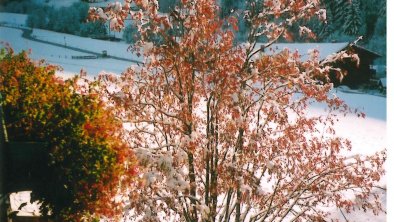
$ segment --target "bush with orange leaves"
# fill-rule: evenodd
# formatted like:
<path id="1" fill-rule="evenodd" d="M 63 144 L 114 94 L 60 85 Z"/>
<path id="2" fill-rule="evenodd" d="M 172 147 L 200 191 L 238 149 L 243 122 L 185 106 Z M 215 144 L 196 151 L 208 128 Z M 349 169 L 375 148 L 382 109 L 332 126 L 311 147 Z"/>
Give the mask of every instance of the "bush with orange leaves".
<path id="1" fill-rule="evenodd" d="M 56 221 L 79 221 L 85 218 L 89 220 L 102 217 L 117 218 L 122 212 L 123 207 L 115 197 L 124 190 L 129 189 L 135 176 L 136 168 L 132 152 L 123 140 L 122 135 L 123 124 L 113 116 L 111 109 L 103 103 L 94 91 L 92 84 L 86 80 L 77 77 L 64 81 L 60 78 L 55 76 L 55 71 L 59 68 L 46 64 L 42 61 L 37 62 L 29 59 L 27 53 L 14 54 L 11 48 L 7 47 L 1 51 L 0 64 L 0 91 L 3 97 L 2 105 L 4 110 L 7 129 L 10 141 L 38 141 L 45 142 L 48 163 L 48 167 L 44 173 L 45 177 L 39 186 L 33 186 L 32 199 L 42 201 L 42 214 L 50 212 Z"/>

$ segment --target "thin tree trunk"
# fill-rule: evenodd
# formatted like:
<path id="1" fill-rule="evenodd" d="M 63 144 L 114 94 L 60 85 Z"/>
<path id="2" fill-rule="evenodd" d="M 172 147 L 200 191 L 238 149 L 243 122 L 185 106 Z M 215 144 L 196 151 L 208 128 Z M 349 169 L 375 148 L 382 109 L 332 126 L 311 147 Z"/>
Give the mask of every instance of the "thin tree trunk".
<path id="1" fill-rule="evenodd" d="M 197 195 L 196 194 L 196 179 L 194 165 L 194 159 L 193 154 L 189 152 L 188 155 L 189 171 L 190 189 L 190 194 L 192 197 L 190 200 L 192 205 L 191 220 L 192 221 L 197 221 L 197 214 L 196 201 L 195 199 Z"/>
<path id="2" fill-rule="evenodd" d="M 239 170 L 243 170 L 241 169 L 235 169 L 235 174 L 237 182 L 236 183 L 236 211 L 235 222 L 240 222 L 241 210 L 241 196 L 242 194 L 240 190 L 241 182 L 241 176 L 243 175 L 240 175 Z M 240 128 L 239 131 L 237 142 L 236 149 L 235 153 L 240 152 L 242 152 L 243 140 L 244 129 Z M 242 167 L 241 165 L 240 167 Z M 235 160 L 236 162 L 236 159 Z"/>

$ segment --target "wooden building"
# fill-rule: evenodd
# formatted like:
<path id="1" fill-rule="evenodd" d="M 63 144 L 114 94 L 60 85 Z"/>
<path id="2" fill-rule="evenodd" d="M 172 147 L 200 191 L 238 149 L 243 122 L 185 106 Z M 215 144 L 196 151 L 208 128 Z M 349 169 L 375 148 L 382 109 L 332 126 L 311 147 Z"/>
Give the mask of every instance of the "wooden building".
<path id="1" fill-rule="evenodd" d="M 381 56 L 380 55 L 363 47 L 345 42 L 341 43 L 276 43 L 272 45 L 267 49 L 265 49 L 265 54 L 273 54 L 278 53 L 285 49 L 295 52 L 298 51 L 301 57 L 301 61 L 306 61 L 309 57 L 309 51 L 316 49 L 319 51 L 319 59 L 322 60 L 326 58 L 330 55 L 344 50 L 348 52 L 357 54 L 360 60 L 358 64 L 350 59 L 346 59 L 330 64 L 335 68 L 340 68 L 345 75 L 341 82 L 337 77 L 339 73 L 332 72 L 330 78 L 334 85 L 335 86 L 342 85 L 346 85 L 352 88 L 356 88 L 364 84 L 370 84 L 372 79 L 376 78 L 376 70 L 373 69 L 373 61 Z"/>
<path id="2" fill-rule="evenodd" d="M 330 77 L 335 86 L 342 85 L 346 85 L 352 88 L 357 88 L 358 86 L 365 85 L 373 84 L 378 81 L 376 74 L 376 70 L 372 68 L 374 60 L 380 57 L 380 55 L 363 47 L 356 45 L 348 45 L 344 50 L 357 54 L 360 60 L 358 65 L 350 60 L 350 59 L 334 63 L 333 66 L 339 68 L 346 74 L 341 82 L 336 78 L 334 74 Z"/>

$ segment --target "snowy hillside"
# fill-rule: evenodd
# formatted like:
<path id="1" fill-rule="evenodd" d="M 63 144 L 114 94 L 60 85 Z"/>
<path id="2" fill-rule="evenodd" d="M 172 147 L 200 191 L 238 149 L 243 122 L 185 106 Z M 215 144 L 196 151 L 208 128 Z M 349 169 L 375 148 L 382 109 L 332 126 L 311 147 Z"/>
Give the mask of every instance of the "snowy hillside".
<path id="1" fill-rule="evenodd" d="M 89 55 L 89 54 L 78 52 L 68 49 L 62 47 L 58 47 L 42 43 L 24 39 L 21 36 L 23 31 L 12 28 L 0 27 L 0 31 L 1 41 L 9 43 L 17 53 L 23 50 L 31 50 L 31 57 L 34 59 L 45 59 L 49 63 L 59 65 L 64 69 L 61 73 L 63 75 L 67 75 L 78 74 L 82 68 L 83 69 L 88 72 L 89 75 L 94 76 L 103 71 L 107 72 L 120 73 L 126 69 L 131 63 L 129 62 L 106 58 L 104 59 L 94 59 L 84 60 L 72 59 L 71 56 Z M 126 51 L 127 48 L 123 49 Z"/>
<path id="2" fill-rule="evenodd" d="M 64 70 L 58 73 L 67 76 L 78 74 L 82 68 L 91 76 L 95 76 L 102 71 L 115 73 L 119 74 L 132 64 L 131 62 L 109 58 L 104 58 L 84 60 L 78 59 L 72 59 L 72 56 L 78 56 L 91 55 L 88 53 L 84 53 L 66 48 L 62 46 L 69 46 L 101 54 L 103 50 L 107 50 L 108 55 L 115 56 L 126 59 L 142 61 L 142 59 L 135 56 L 127 50 L 129 45 L 124 43 L 118 43 L 79 37 L 62 33 L 58 33 L 50 31 L 37 29 L 33 30 L 32 37 L 40 40 L 49 41 L 56 43 L 60 46 L 51 45 L 27 39 L 22 37 L 23 31 L 19 28 L 23 28 L 27 15 L 11 13 L 0 13 L 0 38 L 0 42 L 9 43 L 17 53 L 23 50 L 30 50 L 32 59 L 44 59 L 49 63 L 60 65 Z"/>
<path id="3" fill-rule="evenodd" d="M 46 30 L 38 29 L 34 29 L 32 35 L 34 37 L 38 39 L 52 42 L 68 46 L 76 47 L 78 48 L 87 50 L 98 53 L 102 53 L 103 50 L 106 50 L 108 55 L 120 57 L 126 59 L 137 60 L 142 61 L 142 59 L 133 54 L 128 50 L 129 44 L 122 42 L 114 42 L 81 37 L 73 35 L 55 32 Z"/>
<path id="4" fill-rule="evenodd" d="M 10 13 L 4 12 L 0 12 L 0 24 L 7 24 L 15 26 L 25 26 L 25 22 L 27 18 L 27 15 L 25 14 Z M 0 36 L 3 37 L 3 35 Z"/>
<path id="5" fill-rule="evenodd" d="M 95 76 L 102 71 L 115 73 L 119 74 L 132 64 L 129 60 L 142 62 L 142 58 L 136 56 L 128 50 L 129 44 L 121 42 L 113 42 L 82 37 L 40 29 L 33 29 L 31 36 L 32 38 L 57 44 L 58 46 L 46 44 L 22 37 L 23 32 L 20 28 L 25 28 L 25 22 L 28 15 L 11 13 L 2 13 L 1 11 L 0 16 L 0 41 L 10 44 L 17 53 L 23 50 L 31 50 L 31 57 L 35 59 L 40 59 L 45 58 L 47 62 L 62 66 L 64 70 L 60 73 L 67 76 L 79 73 L 82 68 L 91 76 Z M 119 57 L 120 59 L 104 58 L 84 60 L 76 59 L 72 59 L 72 56 L 83 56 L 92 54 L 72 50 L 66 47 L 72 47 L 83 50 L 89 51 L 93 53 L 100 54 L 105 50 L 109 56 Z"/>

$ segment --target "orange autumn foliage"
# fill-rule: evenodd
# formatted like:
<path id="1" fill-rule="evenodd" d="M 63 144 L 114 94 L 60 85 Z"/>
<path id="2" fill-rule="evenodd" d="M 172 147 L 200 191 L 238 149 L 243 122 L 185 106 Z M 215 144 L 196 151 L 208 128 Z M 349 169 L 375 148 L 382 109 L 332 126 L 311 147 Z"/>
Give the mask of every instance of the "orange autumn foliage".
<path id="1" fill-rule="evenodd" d="M 136 167 L 133 154 L 123 139 L 122 129 L 123 123 L 115 118 L 110 108 L 102 101 L 93 89 L 82 93 L 82 85 L 89 85 L 94 84 L 77 77 L 65 81 L 55 75 L 55 71 L 59 68 L 48 64 L 43 61 L 32 61 L 25 52 L 15 55 L 10 47 L 2 49 L 0 60 L 0 91 L 3 98 L 2 105 L 4 110 L 7 129 L 10 141 L 38 141 L 46 143 L 47 162 L 48 167 L 44 173 L 45 177 L 39 186 L 33 187 L 32 198 L 42 202 L 42 214 L 50 212 L 56 221 L 79 221 L 84 218 L 90 220 L 102 217 L 116 218 L 120 216 L 123 208 L 121 203 L 114 198 L 124 190 L 129 189 L 136 174 Z"/>
<path id="2" fill-rule="evenodd" d="M 220 8 L 214 0 L 183 0 L 168 14 L 158 13 L 157 0 L 125 0 L 123 4 L 111 2 L 106 9 L 90 8 L 90 18 L 94 20 L 110 20 L 112 29 L 121 30 L 125 20 L 130 16 L 141 37 L 132 48 L 145 57 L 143 64 L 129 68 L 121 76 L 101 75 L 99 79 L 102 94 L 113 106 L 119 117 L 130 124 L 129 141 L 140 164 L 144 166 L 140 172 L 142 188 L 132 195 L 131 205 L 125 212 L 131 219 L 149 221 L 322 221 L 328 218 L 330 213 L 324 208 L 333 206 L 348 211 L 356 210 L 361 201 L 363 210 L 369 210 L 376 214 L 384 212 L 379 195 L 374 193 L 380 178 L 384 174 L 385 150 L 364 157 L 343 155 L 344 151 L 351 149 L 351 142 L 336 134 L 334 126 L 338 115 L 349 113 L 350 109 L 341 99 L 331 94 L 332 85 L 327 82 L 331 67 L 327 65 L 338 59 L 352 58 L 345 51 L 320 60 L 317 50 L 312 50 L 304 61 L 297 52 L 284 51 L 272 53 L 271 45 L 290 31 L 295 22 L 317 16 L 322 11 L 319 0 L 281 0 L 247 1 L 247 9 L 242 14 L 249 27 L 246 42 L 238 43 L 233 39 L 238 29 L 235 17 L 223 21 L 219 15 Z M 324 104 L 328 112 L 317 116 L 309 116 L 307 107 L 316 102 Z M 313 38 L 307 27 L 299 27 L 301 32 Z M 262 38 L 263 44 L 257 41 Z"/>

